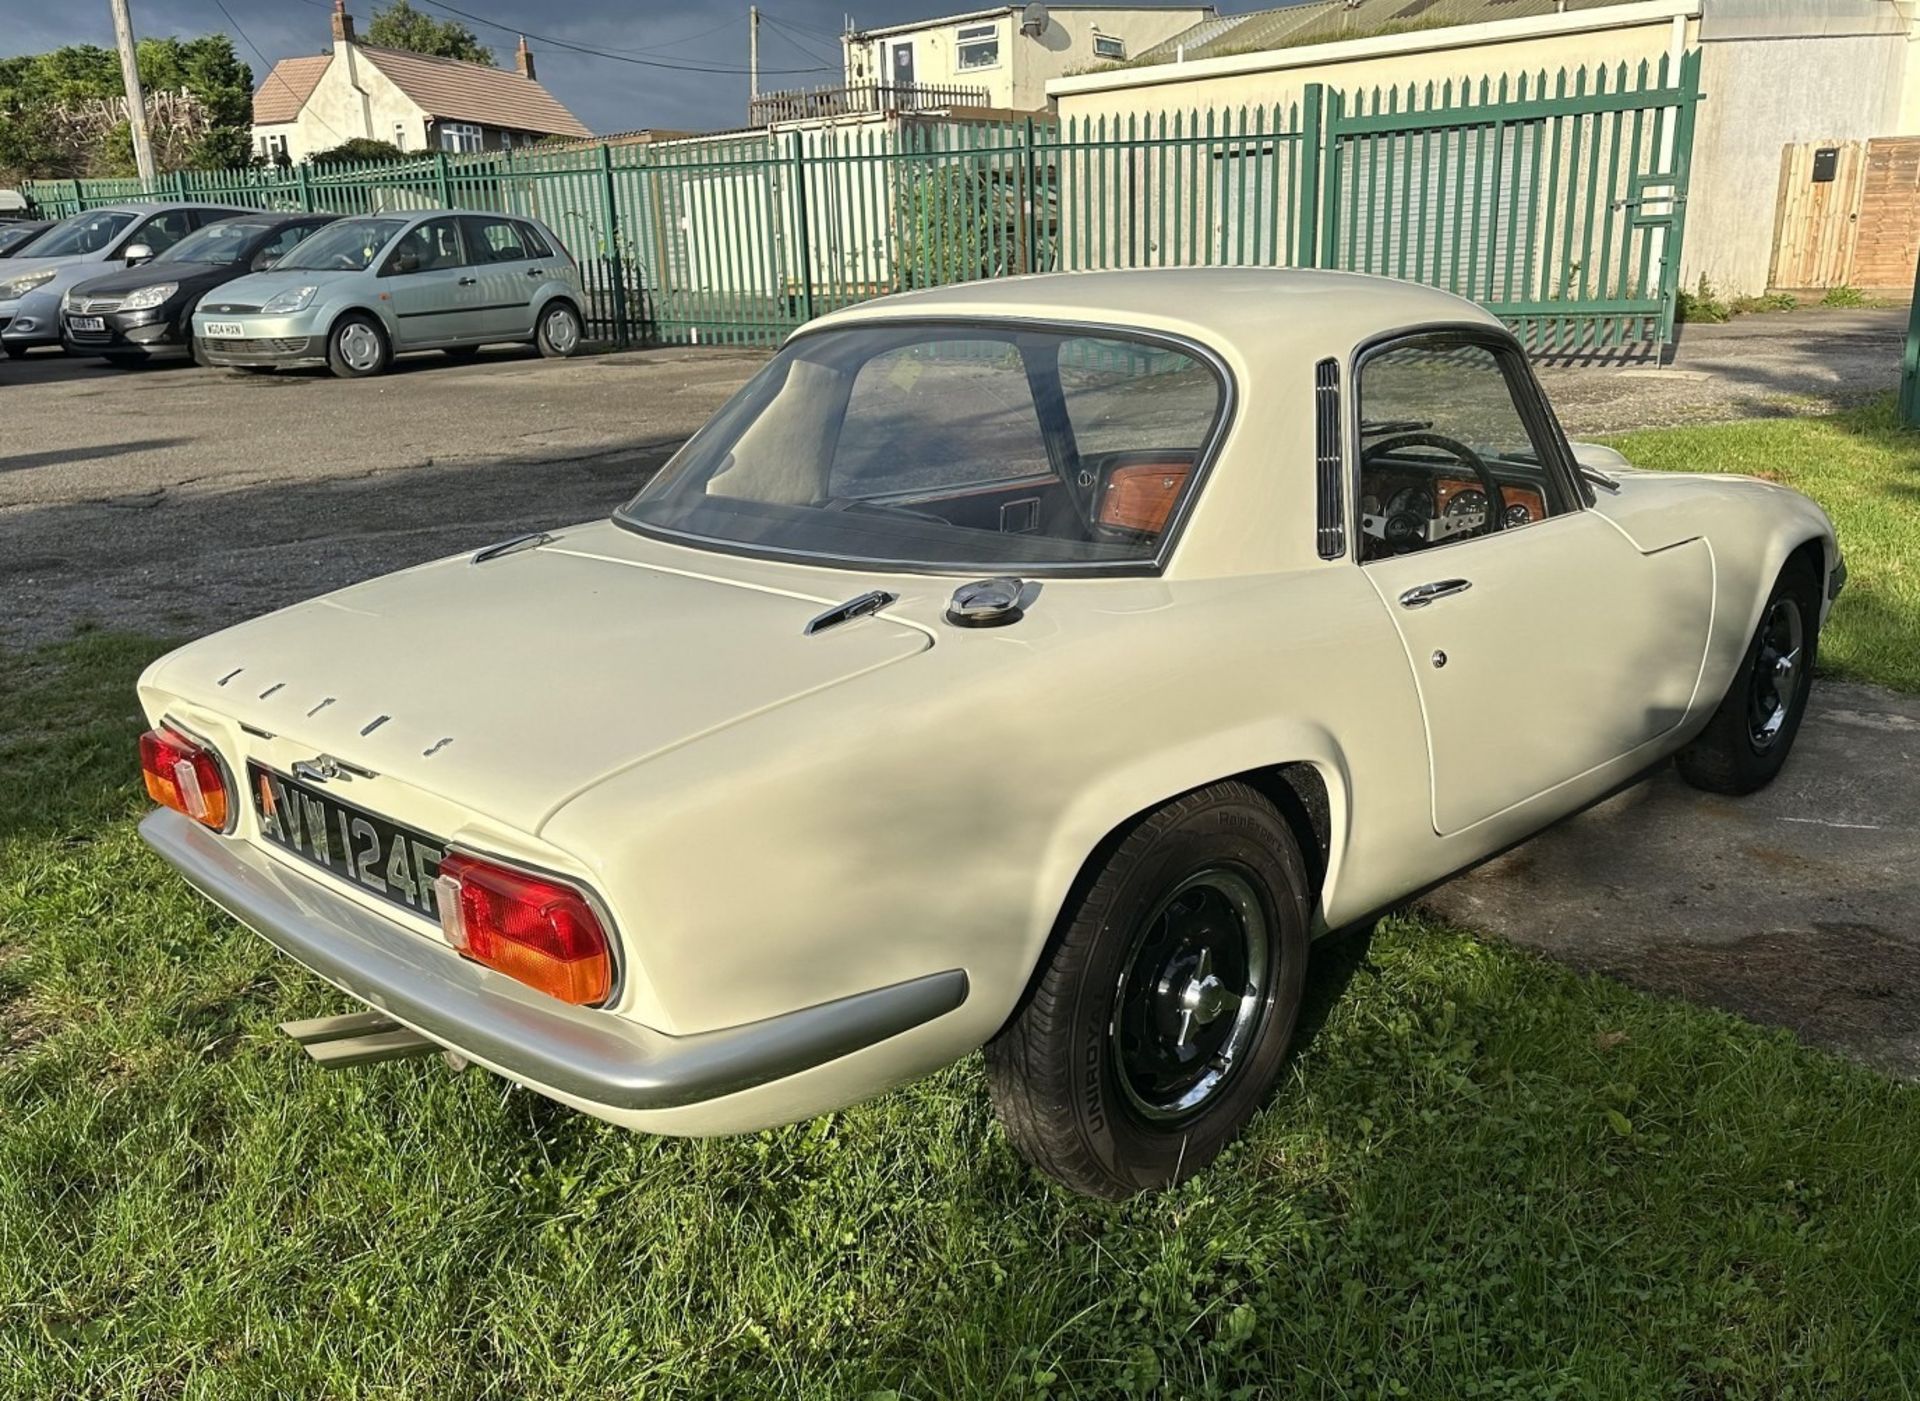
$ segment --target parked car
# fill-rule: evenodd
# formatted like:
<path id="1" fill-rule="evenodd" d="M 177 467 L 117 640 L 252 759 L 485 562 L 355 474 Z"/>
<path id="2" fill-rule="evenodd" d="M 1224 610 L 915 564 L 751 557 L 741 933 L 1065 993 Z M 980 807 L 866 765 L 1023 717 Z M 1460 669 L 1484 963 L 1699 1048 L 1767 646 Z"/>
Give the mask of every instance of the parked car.
<path id="1" fill-rule="evenodd" d="M 1469 301 L 1400 282 L 1323 272 L 1227 269 L 1066 274 L 975 283 L 870 301 L 803 328 L 614 518 L 530 535 L 356 586 L 207 637 L 158 660 L 140 679 L 148 843 L 215 902 L 372 1010 L 287 1028 L 333 1065 L 441 1049 L 627 1128 L 674 1134 L 738 1133 L 826 1112 L 985 1048 L 991 1095 L 1017 1148 L 1073 1188 L 1111 1198 L 1174 1183 L 1212 1159 L 1268 1097 L 1293 1039 L 1311 938 L 1358 925 L 1673 758 L 1693 785 L 1731 795 L 1764 786 L 1785 763 L 1810 694 L 1819 630 L 1846 574 L 1832 525 L 1812 501 L 1764 480 L 1637 471 L 1613 450 L 1566 442 L 1514 336 Z"/>
<path id="2" fill-rule="evenodd" d="M 133 203 L 85 211 L 41 235 L 28 255 L 7 261 L 0 273 L 0 346 L 9 356 L 22 356 L 35 346 L 61 344 L 60 302 L 67 288 L 101 273 L 103 264 L 118 263 L 131 268 L 150 260 L 206 223 L 257 211 L 222 205 Z"/>
<path id="3" fill-rule="evenodd" d="M 502 214 L 430 211 L 343 219 L 304 244 L 269 271 L 240 279 L 203 303 L 192 322 L 207 363 L 252 368 L 329 367 L 336 375 L 352 378 L 382 373 L 396 354 L 434 348 L 463 359 L 489 343 L 532 342 L 549 357 L 576 354 L 584 338 L 579 272 L 556 235 L 534 220 Z"/>
<path id="4" fill-rule="evenodd" d="M 129 366 L 153 359 L 186 358 L 193 354 L 190 313 L 208 293 L 254 271 L 264 270 L 337 215 L 323 213 L 245 215 L 207 225 L 148 262 L 70 287 L 62 300 L 62 330 L 69 351 L 101 355 L 116 365 Z"/>
<path id="5" fill-rule="evenodd" d="M 22 255 L 37 237 L 53 226 L 53 221 L 17 221 L 0 224 L 0 259 Z"/>

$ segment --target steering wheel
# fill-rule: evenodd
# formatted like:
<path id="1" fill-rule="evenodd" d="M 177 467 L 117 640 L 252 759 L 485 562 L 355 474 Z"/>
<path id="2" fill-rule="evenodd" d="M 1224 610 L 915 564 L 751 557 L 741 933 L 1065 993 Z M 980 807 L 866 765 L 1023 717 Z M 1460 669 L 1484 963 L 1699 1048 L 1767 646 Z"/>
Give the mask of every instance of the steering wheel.
<path id="1" fill-rule="evenodd" d="M 1485 461 L 1468 445 L 1448 436 L 1428 431 L 1411 431 L 1385 437 L 1364 447 L 1361 454 L 1361 464 L 1364 471 L 1372 458 L 1410 447 L 1429 447 L 1441 450 L 1456 458 L 1476 475 L 1480 482 L 1487 501 L 1487 528 L 1493 530 L 1504 529 L 1505 502 L 1500 486 Z"/>

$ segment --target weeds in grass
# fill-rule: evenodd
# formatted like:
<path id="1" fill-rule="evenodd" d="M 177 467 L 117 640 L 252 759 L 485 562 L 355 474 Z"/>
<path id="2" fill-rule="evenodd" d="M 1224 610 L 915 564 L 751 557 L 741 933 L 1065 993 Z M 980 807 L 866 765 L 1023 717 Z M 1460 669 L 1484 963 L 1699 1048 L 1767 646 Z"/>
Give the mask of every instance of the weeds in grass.
<path id="1" fill-rule="evenodd" d="M 1676 320 L 1682 323 L 1719 324 L 1729 321 L 1733 313 L 1728 304 L 1715 293 L 1706 275 L 1702 273 L 1695 291 L 1680 290 L 1677 295 Z"/>
<path id="2" fill-rule="evenodd" d="M 1842 284 L 1828 290 L 1821 300 L 1821 306 L 1831 308 L 1862 308 L 1871 305 L 1871 299 L 1858 289 L 1849 285 Z"/>

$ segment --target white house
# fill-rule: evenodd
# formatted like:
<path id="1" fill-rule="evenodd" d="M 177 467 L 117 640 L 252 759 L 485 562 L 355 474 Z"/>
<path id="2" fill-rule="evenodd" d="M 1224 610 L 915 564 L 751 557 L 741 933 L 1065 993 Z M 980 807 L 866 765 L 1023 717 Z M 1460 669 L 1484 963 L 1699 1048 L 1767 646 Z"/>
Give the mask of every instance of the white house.
<path id="1" fill-rule="evenodd" d="M 591 132 L 536 80 L 532 54 L 521 39 L 514 70 L 360 44 L 342 0 L 334 0 L 331 52 L 282 60 L 271 70 L 254 97 L 253 132 L 256 154 L 276 163 L 297 162 L 356 137 L 390 142 L 404 150 L 480 151 L 527 144 L 548 136 L 587 137 Z"/>
<path id="2" fill-rule="evenodd" d="M 929 110 L 938 107 L 967 106 L 1033 112 L 1046 107 L 1046 83 L 1051 79 L 1126 59 L 1214 15 L 1213 6 L 1037 4 L 1001 6 L 843 34 L 844 86 L 807 93 L 770 94 L 755 103 L 754 123 L 848 112 Z"/>

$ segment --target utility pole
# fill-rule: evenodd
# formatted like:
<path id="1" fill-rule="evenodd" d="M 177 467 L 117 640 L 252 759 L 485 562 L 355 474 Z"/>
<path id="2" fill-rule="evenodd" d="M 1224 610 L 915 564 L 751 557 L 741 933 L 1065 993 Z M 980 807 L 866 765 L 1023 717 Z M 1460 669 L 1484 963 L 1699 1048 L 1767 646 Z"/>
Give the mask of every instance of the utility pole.
<path id="1" fill-rule="evenodd" d="M 749 7 L 750 30 L 749 41 L 749 65 L 750 101 L 758 99 L 759 93 L 759 38 L 760 14 L 758 5 L 754 4 Z"/>
<path id="2" fill-rule="evenodd" d="M 144 95 L 138 70 L 133 29 L 127 0 L 110 0 L 122 69 L 125 92 L 136 165 L 142 184 L 150 189 L 157 180 L 144 103 Z"/>

